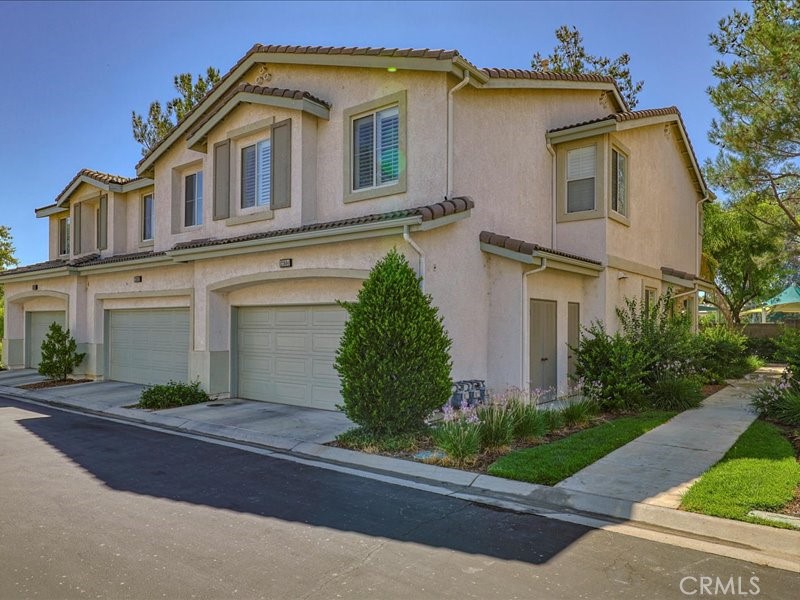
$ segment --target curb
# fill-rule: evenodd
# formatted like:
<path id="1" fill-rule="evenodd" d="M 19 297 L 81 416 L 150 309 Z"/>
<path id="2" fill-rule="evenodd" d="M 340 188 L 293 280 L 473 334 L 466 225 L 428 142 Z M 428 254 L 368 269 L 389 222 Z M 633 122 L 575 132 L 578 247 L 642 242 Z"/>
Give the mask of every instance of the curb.
<path id="1" fill-rule="evenodd" d="M 556 487 L 535 484 L 335 447 L 284 437 L 265 434 L 233 426 L 218 425 L 141 411 L 131 414 L 131 409 L 115 408 L 104 410 L 90 409 L 17 388 L 0 386 L 0 394 L 24 401 L 30 401 L 100 417 L 109 417 L 132 424 L 144 425 L 162 430 L 201 436 L 349 468 L 356 473 L 360 470 L 441 489 L 446 487 L 452 495 L 478 501 L 504 502 L 512 510 L 536 511 L 540 514 L 559 510 L 607 521 L 609 517 L 618 523 L 749 551 L 759 552 L 794 567 L 789 570 L 800 571 L 800 532 L 714 517 L 653 505 Z"/>

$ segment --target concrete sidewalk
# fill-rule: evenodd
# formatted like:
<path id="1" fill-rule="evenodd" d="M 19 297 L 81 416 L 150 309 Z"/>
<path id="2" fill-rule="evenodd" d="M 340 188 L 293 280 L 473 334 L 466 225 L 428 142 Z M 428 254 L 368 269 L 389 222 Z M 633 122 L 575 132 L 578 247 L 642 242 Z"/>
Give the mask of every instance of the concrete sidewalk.
<path id="1" fill-rule="evenodd" d="M 718 462 L 755 419 L 757 415 L 749 408 L 749 398 L 755 389 L 766 380 L 779 377 L 782 370 L 765 366 L 748 379 L 729 381 L 730 385 L 704 400 L 700 407 L 682 412 L 666 423 L 650 431 L 557 484 L 556 488 L 603 495 L 608 497 L 677 509 L 684 493 L 706 470 Z"/>

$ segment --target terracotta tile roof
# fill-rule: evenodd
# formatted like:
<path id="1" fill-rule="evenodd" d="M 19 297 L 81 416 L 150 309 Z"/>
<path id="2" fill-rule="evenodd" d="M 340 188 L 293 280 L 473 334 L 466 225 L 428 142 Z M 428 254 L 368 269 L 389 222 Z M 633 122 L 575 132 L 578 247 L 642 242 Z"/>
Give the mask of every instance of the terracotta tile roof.
<path id="1" fill-rule="evenodd" d="M 61 197 L 80 177 L 85 176 L 104 184 L 116 184 L 120 185 L 141 179 L 141 177 L 137 177 L 129 178 L 117 175 L 102 172 L 84 168 L 79 171 L 70 181 L 56 197 L 57 199 Z"/>
<path id="2" fill-rule="evenodd" d="M 141 259 L 165 255 L 165 252 L 142 252 L 103 257 L 96 253 L 83 256 L 71 260 L 59 259 L 38 263 L 0 272 L 0 277 L 8 275 L 48 270 L 64 267 L 70 267 L 74 268 L 121 262 Z"/>
<path id="3" fill-rule="evenodd" d="M 532 255 L 536 252 L 541 252 L 594 264 L 600 266 L 602 263 L 596 260 L 565 252 L 545 247 L 532 243 L 487 231 L 481 231 L 479 238 L 481 242 L 523 254 Z"/>
<path id="4" fill-rule="evenodd" d="M 623 122 L 652 117 L 670 115 L 677 115 L 680 119 L 680 113 L 677 107 L 671 105 L 671 107 L 612 113 L 607 116 L 559 127 L 548 130 L 549 133 L 557 132 L 582 126 L 607 121 L 614 120 L 617 122 Z"/>
<path id="5" fill-rule="evenodd" d="M 613 77 L 588 74 L 579 74 L 561 73 L 520 69 L 498 68 L 483 68 L 479 70 L 491 78 L 502 79 L 519 79 L 542 80 L 567 81 L 588 82 L 617 83 Z"/>
<path id="6" fill-rule="evenodd" d="M 668 267 L 662 266 L 661 269 L 662 274 L 688 280 L 695 280 L 697 275 Z"/>
<path id="7" fill-rule="evenodd" d="M 251 93 L 266 96 L 271 96 L 295 99 L 297 100 L 306 99 L 328 108 L 332 107 L 330 103 L 317 97 L 306 91 L 261 86 L 241 83 L 233 87 L 218 100 L 214 104 L 189 130 L 186 134 L 190 137 L 197 131 L 232 98 L 239 93 Z"/>
<path id="8" fill-rule="evenodd" d="M 456 197 L 435 204 L 384 213 L 375 214 L 335 221 L 305 225 L 300 227 L 277 230 L 266 231 L 230 238 L 193 240 L 176 244 L 172 250 L 191 249 L 219 245 L 223 245 L 247 241 L 279 237 L 308 232 L 328 230 L 367 223 L 387 221 L 415 216 L 420 216 L 423 222 L 437 219 L 449 215 L 465 212 L 475 207 L 472 199 L 468 197 Z"/>
<path id="9" fill-rule="evenodd" d="M 67 260 L 60 259 L 42 262 L 3 271 L 0 271 L 0 278 L 7 275 L 18 274 L 54 269 L 67 266 L 69 264 Z"/>
<path id="10" fill-rule="evenodd" d="M 269 45 L 255 44 L 248 54 L 255 52 L 295 54 L 347 55 L 362 56 L 376 56 L 410 58 L 425 58 L 441 60 L 451 60 L 456 57 L 464 58 L 457 50 L 432 49 L 424 48 L 423 49 L 374 47 L 349 47 L 278 45 Z"/>

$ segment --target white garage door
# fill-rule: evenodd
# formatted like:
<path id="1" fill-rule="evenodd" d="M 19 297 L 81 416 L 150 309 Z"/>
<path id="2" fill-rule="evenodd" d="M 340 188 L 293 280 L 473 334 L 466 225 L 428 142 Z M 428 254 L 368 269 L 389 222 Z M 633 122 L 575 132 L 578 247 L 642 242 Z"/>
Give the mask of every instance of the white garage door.
<path id="1" fill-rule="evenodd" d="M 347 317 L 346 311 L 338 306 L 319 306 L 265 307 L 242 307 L 238 309 L 237 348 L 238 397 L 333 410 L 337 403 L 341 403 L 339 377 L 333 366 L 335 356 Z"/>
<path id="2" fill-rule="evenodd" d="M 37 368 L 41 360 L 41 346 L 48 332 L 50 326 L 54 321 L 65 328 L 65 311 L 37 311 L 28 313 L 28 319 L 27 341 L 26 350 L 27 355 L 26 365 L 30 368 Z"/>
<path id="3" fill-rule="evenodd" d="M 165 383 L 170 380 L 186 381 L 188 377 L 188 363 L 190 320 L 189 309 L 185 308 L 165 309 L 109 310 L 108 338 L 109 378 L 113 380 L 144 384 L 156 384 Z"/>

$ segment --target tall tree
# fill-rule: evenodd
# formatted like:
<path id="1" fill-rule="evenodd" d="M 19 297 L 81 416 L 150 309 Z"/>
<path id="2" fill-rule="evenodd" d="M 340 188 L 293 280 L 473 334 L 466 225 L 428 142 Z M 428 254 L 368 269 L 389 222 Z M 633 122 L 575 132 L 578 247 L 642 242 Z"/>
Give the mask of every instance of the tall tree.
<path id="1" fill-rule="evenodd" d="M 629 68 L 630 58 L 629 53 L 624 53 L 614 59 L 607 57 L 591 55 L 586 52 L 582 36 L 577 27 L 562 25 L 554 32 L 558 43 L 554 48 L 552 54 L 545 56 L 538 52 L 534 54 L 531 64 L 533 69 L 558 73 L 579 74 L 589 74 L 614 77 L 622 95 L 630 108 L 634 108 L 638 102 L 638 95 L 644 86 L 644 81 L 633 81 Z"/>
<path id="2" fill-rule="evenodd" d="M 174 76 L 174 85 L 179 96 L 169 100 L 164 109 L 159 101 L 155 101 L 150 104 L 146 118 L 135 111 L 132 112 L 132 130 L 134 139 L 142 145 L 142 154 L 144 155 L 164 138 L 171 130 L 220 80 L 220 73 L 216 68 L 208 67 L 205 77 L 198 75 L 196 82 L 190 73 L 182 73 Z"/>
<path id="3" fill-rule="evenodd" d="M 785 239 L 780 228 L 770 224 L 777 211 L 774 206 L 763 203 L 746 210 L 740 205 L 725 207 L 716 203 L 706 205 L 704 216 L 704 258 L 709 272 L 704 274 L 712 277 L 716 287 L 716 295 L 706 298 L 721 310 L 729 324 L 740 324 L 741 314 L 748 304 L 766 300 L 780 290 L 786 263 Z"/>
<path id="4" fill-rule="evenodd" d="M 1 271 L 18 264 L 18 260 L 14 256 L 15 251 L 9 226 L 0 225 L 0 271 Z M 0 283 L 0 352 L 2 349 L 2 339 L 4 331 L 4 288 Z"/>
<path id="5" fill-rule="evenodd" d="M 800 4 L 792 0 L 753 0 L 752 14 L 735 9 L 732 14 L 719 22 L 719 32 L 710 35 L 710 43 L 722 56 L 711 70 L 718 81 L 707 91 L 720 116 L 712 122 L 709 139 L 721 148 L 715 160 L 706 162 L 706 174 L 712 185 L 725 191 L 732 201 L 750 205 L 767 201 L 779 208 L 777 219 L 796 238 L 800 233 L 800 120 L 798 110 L 800 103 Z"/>

